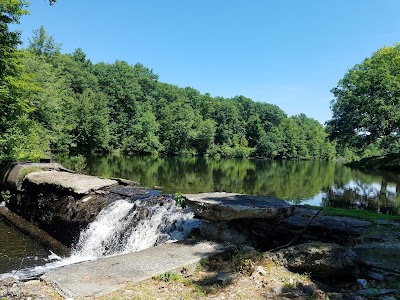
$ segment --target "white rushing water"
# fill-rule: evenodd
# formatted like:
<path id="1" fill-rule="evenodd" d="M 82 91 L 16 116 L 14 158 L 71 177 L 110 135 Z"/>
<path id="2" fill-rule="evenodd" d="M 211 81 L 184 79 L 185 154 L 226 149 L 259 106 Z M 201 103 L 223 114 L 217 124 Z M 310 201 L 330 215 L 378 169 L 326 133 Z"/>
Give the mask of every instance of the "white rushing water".
<path id="1" fill-rule="evenodd" d="M 109 256 L 138 251 L 163 243 L 173 241 L 184 239 L 189 232 L 194 228 L 198 226 L 198 220 L 193 219 L 193 214 L 175 206 L 173 202 L 166 201 L 161 204 L 147 206 L 141 200 L 137 200 L 133 203 L 125 200 L 119 200 L 112 203 L 107 207 L 103 209 L 93 222 L 84 230 L 80 234 L 79 241 L 72 252 L 71 256 L 63 259 L 53 254 L 49 257 L 49 261 L 47 264 L 29 269 L 18 270 L 5 274 L 0 274 L 0 279 L 11 276 L 15 276 L 23 279 L 36 277 L 52 269 L 79 262 L 96 259 L 100 257 Z"/>

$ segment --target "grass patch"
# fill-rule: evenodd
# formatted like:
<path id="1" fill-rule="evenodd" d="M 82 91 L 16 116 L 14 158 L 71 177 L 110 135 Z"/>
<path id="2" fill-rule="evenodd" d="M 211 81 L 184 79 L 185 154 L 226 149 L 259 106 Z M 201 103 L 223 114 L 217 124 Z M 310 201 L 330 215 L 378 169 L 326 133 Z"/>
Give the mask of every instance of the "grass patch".
<path id="1" fill-rule="evenodd" d="M 165 272 L 167 273 L 160 274 L 156 276 L 153 277 L 154 280 L 165 281 L 163 282 L 181 281 L 183 279 L 182 276 L 172 272 Z"/>
<path id="2" fill-rule="evenodd" d="M 387 220 L 391 221 L 400 222 L 400 216 L 381 214 L 364 210 L 349 209 L 341 208 L 328 207 L 324 207 L 323 206 L 322 211 L 324 215 L 333 216 L 339 216 L 355 218 L 375 222 L 378 220 Z M 320 207 L 312 206 L 308 206 L 311 208 L 316 209 L 320 209 Z"/>
<path id="3" fill-rule="evenodd" d="M 22 179 L 25 178 L 26 175 L 33 172 L 37 172 L 44 171 L 42 168 L 35 166 L 30 166 L 32 167 L 28 167 L 22 170 L 19 176 L 21 180 Z"/>

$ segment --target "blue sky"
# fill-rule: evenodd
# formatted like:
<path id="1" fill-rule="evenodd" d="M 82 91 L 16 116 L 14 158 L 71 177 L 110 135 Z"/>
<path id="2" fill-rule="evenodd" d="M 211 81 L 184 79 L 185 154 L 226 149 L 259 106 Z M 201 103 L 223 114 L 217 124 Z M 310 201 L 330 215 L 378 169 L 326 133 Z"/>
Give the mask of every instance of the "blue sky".
<path id="1" fill-rule="evenodd" d="M 96 1 L 92 0 L 61 0 L 53 7 L 49 7 L 47 0 L 31 0 L 30 15 L 21 19 L 22 38 L 26 47 L 33 30 L 43 25 L 56 41 L 63 44 L 62 53 L 70 53 L 80 47 L 94 63 L 102 61 L 111 63 L 117 60 L 124 60 L 133 65 L 139 61 L 159 75 L 159 80 L 183 87 L 190 86 L 213 96 L 232 97 L 236 95 L 243 95 L 256 101 L 276 104 L 289 115 L 304 113 L 322 123 L 331 118 L 330 101 L 333 97 L 330 91 L 350 68 L 362 61 L 380 47 L 400 42 L 400 0 L 338 0 L 334 1 L 258 0 L 239 1 L 235 0 L 145 0 Z"/>

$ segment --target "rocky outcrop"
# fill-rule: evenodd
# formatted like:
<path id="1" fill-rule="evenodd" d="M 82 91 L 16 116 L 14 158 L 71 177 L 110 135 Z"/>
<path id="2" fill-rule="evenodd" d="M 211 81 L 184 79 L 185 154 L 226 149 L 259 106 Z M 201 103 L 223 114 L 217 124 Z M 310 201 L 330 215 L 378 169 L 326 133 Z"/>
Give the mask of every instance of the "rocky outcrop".
<path id="1" fill-rule="evenodd" d="M 290 270 L 301 274 L 306 273 L 310 274 L 315 277 L 327 279 L 337 278 L 340 273 L 341 279 L 349 278 L 355 276 L 357 271 L 357 267 L 354 261 L 356 256 L 351 250 L 339 245 L 331 243 L 326 243 L 312 242 L 289 247 L 281 250 L 275 253 L 278 261 Z"/>
<path id="2" fill-rule="evenodd" d="M 274 244 L 271 247 L 279 246 L 279 244 L 286 244 L 298 236 L 298 242 L 314 241 L 333 242 L 343 245 L 366 233 L 370 229 L 373 224 L 369 221 L 339 216 L 327 216 L 322 213 L 318 214 L 318 210 L 300 207 L 295 207 L 294 214 L 278 222 L 273 222 L 266 220 L 253 220 L 249 225 L 252 229 L 252 233 L 261 239 L 265 239 L 270 241 Z M 316 217 L 309 223 L 314 216 Z"/>
<path id="3" fill-rule="evenodd" d="M 210 220 L 219 221 L 228 221 L 238 219 L 281 219 L 292 214 L 294 210 L 293 206 L 279 199 L 266 197 L 238 194 L 221 192 L 219 193 L 184 194 L 183 196 L 188 207 L 194 212 L 196 216 Z"/>
<path id="4" fill-rule="evenodd" d="M 32 223 L 36 224 L 40 229 L 44 230 L 65 245 L 70 246 L 76 242 L 79 236 L 79 232 L 95 219 L 101 210 L 112 202 L 121 199 L 128 198 L 132 201 L 149 198 L 160 194 L 160 192 L 138 187 L 136 182 L 130 181 L 103 179 L 93 176 L 71 173 L 60 165 L 56 164 L 21 163 L 11 165 L 2 172 L 3 188 L 11 191 L 11 198 L 7 205 L 10 210 Z"/>
<path id="5" fill-rule="evenodd" d="M 185 195 L 188 205 L 198 217 L 203 219 L 200 228 L 200 234 L 207 239 L 221 241 L 227 241 L 237 245 L 248 244 L 264 250 L 273 250 L 282 249 L 277 253 L 277 257 L 290 270 L 302 273 L 307 272 L 321 278 L 337 277 L 337 273 L 342 277 L 353 276 L 359 265 L 362 276 L 383 278 L 388 274 L 400 279 L 400 236 L 399 232 L 400 224 L 396 222 L 380 220 L 375 223 L 369 221 L 339 216 L 327 216 L 318 210 L 302 207 L 293 207 L 281 200 L 261 197 L 224 193 L 212 193 L 210 194 Z"/>

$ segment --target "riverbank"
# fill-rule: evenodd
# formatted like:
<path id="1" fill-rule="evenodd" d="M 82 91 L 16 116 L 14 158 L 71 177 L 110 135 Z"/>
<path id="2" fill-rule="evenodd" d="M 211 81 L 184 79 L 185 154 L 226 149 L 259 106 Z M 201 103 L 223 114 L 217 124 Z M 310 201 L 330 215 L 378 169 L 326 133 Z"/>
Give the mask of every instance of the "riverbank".
<path id="1" fill-rule="evenodd" d="M 385 171 L 400 171 L 400 154 L 398 153 L 392 153 L 383 156 L 379 156 L 369 157 L 362 159 L 358 161 L 351 162 L 347 164 L 346 165 L 353 168 L 366 169 L 375 169 Z"/>
<path id="2" fill-rule="evenodd" d="M 395 300 L 400 298 L 400 283 L 395 281 L 368 278 L 359 282 L 354 278 L 344 281 L 322 281 L 312 278 L 307 274 L 299 274 L 288 270 L 279 263 L 271 252 L 258 252 L 253 248 L 245 246 L 230 252 L 201 260 L 194 272 L 182 273 L 165 272 L 141 282 L 133 282 L 127 281 L 116 291 L 96 297 L 85 297 L 85 299 L 115 300 L 120 299 L 258 299 L 281 299 L 350 300 L 378 299 L 383 300 Z M 28 299 L 59 300 L 63 299 L 52 286 L 43 281 L 35 280 L 23 282 L 14 279 L 0 280 L 0 299 Z"/>

